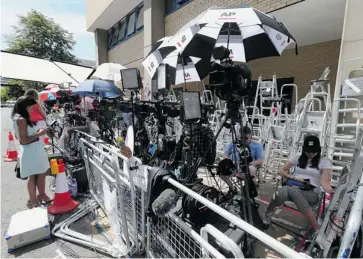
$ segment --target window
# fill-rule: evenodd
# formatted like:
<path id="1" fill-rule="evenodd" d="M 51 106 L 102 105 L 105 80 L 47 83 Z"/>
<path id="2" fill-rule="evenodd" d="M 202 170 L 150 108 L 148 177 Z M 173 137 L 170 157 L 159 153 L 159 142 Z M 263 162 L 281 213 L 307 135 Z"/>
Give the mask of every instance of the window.
<path id="1" fill-rule="evenodd" d="M 175 11 L 188 3 L 189 3 L 193 0 L 166 0 L 165 6 L 166 8 L 166 13 L 167 15 Z"/>
<path id="2" fill-rule="evenodd" d="M 125 38 L 126 34 L 126 27 L 127 23 L 125 18 L 124 20 L 120 22 L 120 29 L 118 37 L 118 42 L 119 42 Z"/>
<path id="3" fill-rule="evenodd" d="M 141 6 L 138 11 L 137 21 L 136 26 L 136 30 L 139 30 L 143 28 L 144 22 L 144 6 Z"/>
<path id="4" fill-rule="evenodd" d="M 111 48 L 112 46 L 112 29 L 108 31 L 108 47 Z"/>
<path id="5" fill-rule="evenodd" d="M 143 30 L 144 20 L 144 8 L 143 4 L 141 4 L 133 10 L 119 22 L 114 26 L 110 29 L 108 31 L 108 48 L 110 49 L 117 45 L 119 43 L 129 38 L 139 31 Z"/>
<path id="6" fill-rule="evenodd" d="M 117 25 L 113 28 L 112 33 L 112 46 L 116 45 L 118 41 L 119 25 Z"/>
<path id="7" fill-rule="evenodd" d="M 131 13 L 128 19 L 127 35 L 128 36 L 134 33 L 135 31 L 135 26 L 136 16 L 136 12 L 132 12 L 134 13 Z"/>

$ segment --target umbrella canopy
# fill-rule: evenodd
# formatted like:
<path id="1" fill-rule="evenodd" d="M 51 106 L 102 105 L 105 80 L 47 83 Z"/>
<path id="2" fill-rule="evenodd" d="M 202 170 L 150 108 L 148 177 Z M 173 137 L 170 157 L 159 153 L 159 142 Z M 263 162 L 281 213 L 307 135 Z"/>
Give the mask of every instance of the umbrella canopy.
<path id="1" fill-rule="evenodd" d="M 142 63 L 144 67 L 151 77 L 153 77 L 159 67 L 162 65 L 168 64 L 169 66 L 166 72 L 169 77 L 170 83 L 176 85 L 186 82 L 192 82 L 201 81 L 210 71 L 210 63 L 209 59 L 204 59 L 193 57 L 187 57 L 181 56 L 179 52 L 176 47 L 171 45 L 169 41 L 172 37 L 166 37 L 161 39 L 154 45 L 152 49 Z"/>
<path id="2" fill-rule="evenodd" d="M 256 59 L 272 56 L 278 56 L 291 44 L 296 42 L 293 37 L 288 31 L 283 24 L 279 22 L 275 19 L 255 9 L 248 5 L 242 5 L 235 7 L 212 7 L 200 15 L 194 20 L 194 24 L 176 34 L 169 42 L 176 47 L 179 52 L 184 56 L 189 56 L 198 57 L 203 59 L 207 58 L 214 62 L 212 55 L 214 48 L 222 45 L 230 49 L 231 53 L 229 57 L 231 60 L 239 62 L 247 62 Z"/>
<path id="3" fill-rule="evenodd" d="M 121 95 L 121 91 L 116 85 L 109 81 L 101 80 L 87 80 L 83 82 L 76 88 L 73 91 L 74 94 L 84 95 L 89 95 L 93 93 L 97 93 L 99 96 L 106 97 L 110 97 L 117 96 Z"/>
<path id="4" fill-rule="evenodd" d="M 127 68 L 121 65 L 122 64 L 112 63 L 104 63 L 97 67 L 97 68 L 95 72 L 92 76 L 92 77 L 96 77 L 104 80 L 121 81 L 121 75 L 120 70 L 125 69 Z"/>
<path id="5" fill-rule="evenodd" d="M 59 90 L 59 85 L 57 84 L 49 84 L 43 89 L 48 90 L 55 88 L 58 88 Z"/>
<path id="6" fill-rule="evenodd" d="M 58 88 L 50 88 L 50 90 L 44 90 L 39 93 L 39 99 L 42 101 L 51 100 L 55 100 L 63 96 L 62 90 Z"/>

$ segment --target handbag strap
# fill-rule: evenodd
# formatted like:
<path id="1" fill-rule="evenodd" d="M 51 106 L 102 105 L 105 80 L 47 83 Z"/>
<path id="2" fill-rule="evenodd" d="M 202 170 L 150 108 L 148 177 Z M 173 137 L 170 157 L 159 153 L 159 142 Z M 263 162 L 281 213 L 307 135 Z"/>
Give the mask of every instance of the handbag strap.
<path id="1" fill-rule="evenodd" d="M 39 141 L 41 139 L 38 138 L 28 143 L 24 144 L 23 144 L 19 141 L 21 145 L 28 145 Z"/>

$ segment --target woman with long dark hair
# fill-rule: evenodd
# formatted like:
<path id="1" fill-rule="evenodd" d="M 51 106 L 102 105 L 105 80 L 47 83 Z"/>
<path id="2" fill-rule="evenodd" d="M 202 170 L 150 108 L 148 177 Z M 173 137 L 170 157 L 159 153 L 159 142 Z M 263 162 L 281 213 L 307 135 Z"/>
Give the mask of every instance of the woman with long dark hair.
<path id="1" fill-rule="evenodd" d="M 286 184 L 277 190 L 265 212 L 265 216 L 268 221 L 270 219 L 276 207 L 281 205 L 286 201 L 294 202 L 297 207 L 310 222 L 315 231 L 319 230 L 319 225 L 313 212 L 312 207 L 318 205 L 321 188 L 328 193 L 332 193 L 333 189 L 330 184 L 332 165 L 331 161 L 329 159 L 321 157 L 321 148 L 319 138 L 315 136 L 307 136 L 304 140 L 302 151 L 302 153 L 291 157 L 278 172 L 286 180 Z M 294 173 L 290 175 L 289 170 L 294 167 Z"/>
<path id="2" fill-rule="evenodd" d="M 46 114 L 40 102 L 38 92 L 34 89 L 29 89 L 25 94 L 25 96 L 29 96 L 34 98 L 36 101 L 37 102 L 33 107 L 30 113 L 30 117 L 31 121 L 35 124 L 37 130 L 38 129 L 47 128 L 46 119 Z M 40 142 L 44 144 L 44 135 L 42 136 L 40 136 Z"/>
<path id="3" fill-rule="evenodd" d="M 28 178 L 27 186 L 29 195 L 29 199 L 27 203 L 28 208 L 39 207 L 41 201 L 49 201 L 50 199 L 45 193 L 46 172 L 49 168 L 48 156 L 43 145 L 39 142 L 39 138 L 47 133 L 47 128 L 36 129 L 34 122 L 31 121 L 30 114 L 37 102 L 33 97 L 27 96 L 22 96 L 17 101 L 12 112 L 13 125 L 16 136 L 20 143 L 19 158 L 20 174 L 21 178 Z M 36 191 L 38 188 L 39 196 L 36 195 Z"/>

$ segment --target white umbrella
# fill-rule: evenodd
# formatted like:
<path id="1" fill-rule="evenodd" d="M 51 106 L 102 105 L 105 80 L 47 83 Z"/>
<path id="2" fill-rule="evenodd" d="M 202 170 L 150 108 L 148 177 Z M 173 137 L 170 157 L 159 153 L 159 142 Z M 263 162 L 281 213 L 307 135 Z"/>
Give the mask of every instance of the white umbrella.
<path id="1" fill-rule="evenodd" d="M 92 77 L 96 77 L 100 79 L 107 80 L 117 81 L 121 81 L 121 75 L 120 70 L 125 69 L 127 68 L 121 65 L 122 64 L 114 63 L 104 63 L 97 67 L 97 68 L 95 72 L 92 76 Z"/>
<path id="2" fill-rule="evenodd" d="M 142 64 L 152 78 L 156 72 L 160 73 L 161 71 L 158 70 L 159 67 L 162 68 L 162 65 L 168 64 L 169 66 L 167 71 L 165 71 L 168 75 L 170 83 L 174 85 L 178 85 L 183 83 L 194 82 L 200 82 L 210 71 L 210 63 L 209 59 L 202 60 L 201 58 L 189 57 L 181 57 L 175 46 L 170 45 L 169 41 L 171 37 L 166 37 L 161 39 L 154 45 L 152 49 L 148 55 L 144 60 Z"/>
<path id="3" fill-rule="evenodd" d="M 215 48 L 221 46 L 227 47 L 230 51 L 229 59 L 239 62 L 247 62 L 256 59 L 272 56 L 279 56 L 288 45 L 295 43 L 294 38 L 282 24 L 273 18 L 247 5 L 241 5 L 234 7 L 214 7 L 210 8 L 193 21 L 194 24 L 189 23 L 189 27 L 182 30 L 169 40 L 169 44 L 174 45 L 178 51 L 184 56 L 190 56 L 213 60 L 212 53 Z"/>

